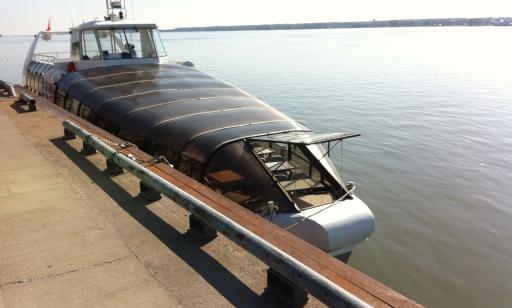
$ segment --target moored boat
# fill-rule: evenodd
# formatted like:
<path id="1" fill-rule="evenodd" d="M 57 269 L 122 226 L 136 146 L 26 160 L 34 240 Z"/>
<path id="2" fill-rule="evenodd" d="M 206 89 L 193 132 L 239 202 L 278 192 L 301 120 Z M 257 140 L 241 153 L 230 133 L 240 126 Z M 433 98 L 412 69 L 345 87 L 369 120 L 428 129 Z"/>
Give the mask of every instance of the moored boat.
<path id="1" fill-rule="evenodd" d="M 263 216 L 332 255 L 347 259 L 355 245 L 369 237 L 374 230 L 374 217 L 367 205 L 354 194 L 354 185 L 345 184 L 339 172 L 329 157 L 336 145 L 360 134 L 348 133 L 321 133 L 315 132 L 258 99 L 232 85 L 200 71 L 190 62 L 169 62 L 156 23 L 127 21 L 125 9 L 120 1 L 108 1 L 108 16 L 102 21 L 93 21 L 71 28 L 69 32 L 41 32 L 35 38 L 25 62 L 24 75 L 25 86 L 38 95 L 46 97 L 62 108 L 132 143 L 154 156 L 163 156 L 179 170 L 246 208 Z M 36 48 L 41 40 L 49 41 L 63 35 L 70 39 L 70 52 L 39 53 Z"/>

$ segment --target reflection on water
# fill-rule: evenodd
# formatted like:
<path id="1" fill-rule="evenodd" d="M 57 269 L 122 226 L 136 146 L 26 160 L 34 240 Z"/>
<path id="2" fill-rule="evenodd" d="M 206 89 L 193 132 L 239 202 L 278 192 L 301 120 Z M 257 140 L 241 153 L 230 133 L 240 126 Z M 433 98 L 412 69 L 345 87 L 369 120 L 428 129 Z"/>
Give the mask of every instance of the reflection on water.
<path id="1" fill-rule="evenodd" d="M 165 33 L 163 38 L 171 58 L 193 61 L 200 68 L 242 88 L 276 107 L 312 128 L 321 131 L 353 131 L 363 133 L 362 137 L 347 140 L 344 145 L 343 168 L 345 180 L 357 181 L 357 194 L 372 208 L 377 219 L 377 230 L 373 237 L 356 249 L 350 263 L 357 268 L 426 305 L 436 307 L 499 307 L 512 302 L 512 86 L 512 27 L 486 27 L 480 28 L 343 29 L 336 30 L 186 33 Z M 0 77 L 19 82 L 22 62 L 31 39 L 2 37 L 0 41 Z"/>

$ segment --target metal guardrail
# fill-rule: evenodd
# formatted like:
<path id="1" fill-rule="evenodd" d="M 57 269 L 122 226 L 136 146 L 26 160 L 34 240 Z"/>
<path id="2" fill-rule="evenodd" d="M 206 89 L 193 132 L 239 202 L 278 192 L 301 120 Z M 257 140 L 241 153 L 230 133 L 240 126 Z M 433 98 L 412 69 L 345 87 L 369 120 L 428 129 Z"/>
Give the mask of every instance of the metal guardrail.
<path id="1" fill-rule="evenodd" d="M 8 93 L 10 97 L 16 97 L 17 95 L 16 91 L 15 90 L 14 85 L 8 82 L 1 80 L 0 81 L 0 89 L 3 89 L 8 92 Z"/>
<path id="2" fill-rule="evenodd" d="M 64 128 L 84 141 L 84 144 L 95 149 L 102 154 L 109 160 L 137 177 L 147 186 L 163 194 L 184 208 L 192 214 L 242 247 L 288 280 L 331 307 L 370 307 L 368 304 L 292 257 L 286 253 L 212 208 L 205 203 L 192 196 L 138 163 L 131 158 L 115 150 L 101 140 L 71 121 L 65 120 L 63 124 Z"/>

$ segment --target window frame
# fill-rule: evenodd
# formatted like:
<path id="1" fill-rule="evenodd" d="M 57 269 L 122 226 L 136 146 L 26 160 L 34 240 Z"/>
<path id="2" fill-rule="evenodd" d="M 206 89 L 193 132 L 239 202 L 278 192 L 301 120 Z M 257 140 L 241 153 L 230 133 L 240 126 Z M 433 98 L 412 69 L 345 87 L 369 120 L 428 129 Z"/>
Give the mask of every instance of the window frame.
<path id="1" fill-rule="evenodd" d="M 159 31 L 158 28 L 154 28 L 150 31 L 155 50 L 157 54 L 157 57 L 161 58 L 162 57 L 168 57 L 167 52 Z M 158 49 L 157 44 L 157 38 L 156 40 L 154 33 L 156 32 L 158 36 L 158 38 L 157 36 L 159 42 L 161 43 L 161 46 L 163 50 L 163 55 L 161 55 Z"/>
<path id="2" fill-rule="evenodd" d="M 95 30 L 83 30 L 81 31 L 80 32 L 80 59 L 87 61 L 92 60 L 103 60 L 103 58 L 101 46 L 98 37 L 97 31 Z M 85 45 L 85 41 L 84 37 L 86 32 L 92 32 L 94 35 L 98 52 L 98 59 L 91 58 L 86 54 L 84 54 L 84 51 L 86 51 Z M 83 56 L 87 56 L 90 58 L 86 60 L 85 60 Z"/>
<path id="3" fill-rule="evenodd" d="M 154 34 L 154 30 L 158 32 L 158 28 L 146 27 L 135 27 L 117 28 L 114 27 L 110 28 L 105 28 L 82 30 L 80 32 L 80 52 L 79 56 L 83 61 L 83 57 L 87 54 L 84 54 L 85 49 L 85 45 L 84 34 L 87 32 L 93 32 L 95 36 L 96 41 L 96 45 L 98 49 L 99 55 L 98 59 L 89 58 L 88 60 L 115 60 L 138 59 L 158 59 L 162 57 L 166 57 L 167 53 L 164 45 L 160 35 L 158 36 L 160 40 L 165 55 L 160 55 L 159 49 L 157 47 Z M 103 54 L 104 50 L 99 37 L 98 31 L 110 31 L 110 39 L 112 46 L 113 50 L 117 51 L 117 47 L 114 40 L 114 35 L 115 37 L 117 31 L 122 31 L 125 40 L 128 42 L 126 35 L 126 30 L 134 30 L 139 33 L 144 30 L 148 31 L 148 37 L 150 40 L 150 44 L 149 48 L 153 49 L 155 53 L 155 57 L 142 57 L 143 53 L 141 51 L 141 56 L 126 58 L 115 58 L 105 59 Z M 141 36 L 141 48 L 142 46 L 142 34 Z M 118 54 L 122 55 L 122 52 Z"/>

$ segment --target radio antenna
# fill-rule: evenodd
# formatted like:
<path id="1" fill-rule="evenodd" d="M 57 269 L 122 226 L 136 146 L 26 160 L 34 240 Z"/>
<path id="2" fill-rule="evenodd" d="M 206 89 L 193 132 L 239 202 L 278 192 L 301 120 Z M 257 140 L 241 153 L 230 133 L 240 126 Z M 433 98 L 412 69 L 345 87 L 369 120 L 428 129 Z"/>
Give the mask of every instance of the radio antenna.
<path id="1" fill-rule="evenodd" d="M 134 0 L 131 0 L 131 9 L 132 13 L 131 16 L 134 21 L 135 19 L 135 11 L 134 4 Z"/>

